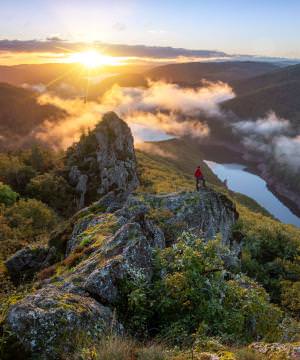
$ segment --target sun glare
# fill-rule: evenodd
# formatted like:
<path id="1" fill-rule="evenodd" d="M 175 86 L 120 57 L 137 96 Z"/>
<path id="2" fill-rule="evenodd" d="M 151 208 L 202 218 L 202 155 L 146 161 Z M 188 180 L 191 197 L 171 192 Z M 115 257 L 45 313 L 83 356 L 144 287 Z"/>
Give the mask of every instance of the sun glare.
<path id="1" fill-rule="evenodd" d="M 72 54 L 70 55 L 69 60 L 71 62 L 76 62 L 80 63 L 86 67 L 89 68 L 94 68 L 107 65 L 116 65 L 118 64 L 118 60 L 111 56 L 104 55 L 97 51 L 92 49 L 93 50 L 89 50 Z"/>

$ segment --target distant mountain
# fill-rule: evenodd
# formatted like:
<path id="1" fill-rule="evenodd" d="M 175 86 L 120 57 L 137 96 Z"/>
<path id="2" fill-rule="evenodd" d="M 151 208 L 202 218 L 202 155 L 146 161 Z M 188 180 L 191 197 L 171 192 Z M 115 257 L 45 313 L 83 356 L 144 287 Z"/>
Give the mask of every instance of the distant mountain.
<path id="1" fill-rule="evenodd" d="M 89 70 L 85 68 L 80 64 L 74 63 L 49 63 L 45 64 L 29 64 L 10 66 L 0 66 L 0 81 L 12 84 L 13 85 L 22 85 L 26 84 L 31 85 L 35 85 L 39 84 L 48 85 L 52 88 L 56 85 L 63 83 L 66 83 L 73 86 L 79 90 L 86 87 L 87 79 L 88 75 L 91 78 L 106 75 L 110 76 L 113 75 L 126 73 L 138 73 L 143 72 L 150 67 L 148 66 L 133 66 L 129 65 L 123 66 L 107 66 L 96 69 Z"/>
<path id="2" fill-rule="evenodd" d="M 50 90 L 61 96 L 84 96 L 87 86 L 88 78 L 90 79 L 89 84 L 89 98 L 95 99 L 116 84 L 122 87 L 128 87 L 147 86 L 146 80 L 149 78 L 153 80 L 163 80 L 189 86 L 200 86 L 203 79 L 211 81 L 224 81 L 230 84 L 240 80 L 263 74 L 279 68 L 275 65 L 267 62 L 237 61 L 231 61 L 229 62 L 197 62 L 165 65 L 152 68 L 148 66 L 129 65 L 123 66 L 107 66 L 95 69 L 89 72 L 79 64 L 32 64 L 12 66 L 0 66 L 0 81 L 9 83 L 13 85 L 33 87 L 41 90 L 45 89 Z"/>
<path id="3" fill-rule="evenodd" d="M 211 81 L 222 81 L 230 84 L 235 81 L 249 78 L 269 72 L 273 71 L 279 67 L 271 63 L 261 62 L 255 62 L 247 61 L 243 62 L 237 61 L 233 62 L 196 62 L 176 64 L 171 64 L 157 67 L 145 73 L 145 76 L 155 80 L 161 80 L 163 79 L 169 82 L 192 84 L 197 85 L 204 79 Z"/>
<path id="4" fill-rule="evenodd" d="M 0 141 L 4 138 L 6 143 L 10 142 L 17 137 L 21 137 L 27 135 L 35 128 L 43 123 L 47 119 L 49 120 L 57 118 L 64 115 L 63 111 L 51 105 L 40 105 L 37 100 L 38 94 L 32 91 L 4 83 L 0 83 L 0 132 L 1 136 Z"/>
<path id="5" fill-rule="evenodd" d="M 237 81 L 232 84 L 237 97 L 224 103 L 225 108 L 232 110 L 237 116 L 245 118 L 263 116 L 270 110 L 274 110 L 278 115 L 295 121 L 300 119 L 300 103 L 299 99 L 300 95 L 300 65 L 295 65 L 283 68 L 245 80 Z"/>
<path id="6" fill-rule="evenodd" d="M 78 76 L 79 70 L 79 64 L 72 65 L 63 63 L 55 64 L 30 64 L 10 66 L 0 66 L 0 78 L 1 82 L 6 82 L 14 85 L 33 84 L 41 84 L 41 83 L 45 85 L 59 78 L 70 79 Z"/>
<path id="7" fill-rule="evenodd" d="M 105 78 L 100 84 L 91 85 L 89 90 L 90 98 L 96 98 L 104 93 L 114 85 L 118 85 L 122 87 L 143 87 L 147 86 L 147 79 L 158 81 L 163 80 L 185 86 L 200 86 L 203 80 L 214 81 L 222 81 L 230 84 L 242 79 L 246 79 L 258 75 L 273 71 L 279 67 L 270 63 L 248 61 L 244 62 L 236 61 L 238 62 L 197 62 L 176 64 L 172 64 L 155 67 L 142 73 L 124 73 Z"/>

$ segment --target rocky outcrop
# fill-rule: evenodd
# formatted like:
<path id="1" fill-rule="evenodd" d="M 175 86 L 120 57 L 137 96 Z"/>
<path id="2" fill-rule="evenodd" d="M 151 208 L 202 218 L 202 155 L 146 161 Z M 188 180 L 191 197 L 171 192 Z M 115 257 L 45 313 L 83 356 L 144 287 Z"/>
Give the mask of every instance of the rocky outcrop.
<path id="1" fill-rule="evenodd" d="M 67 160 L 67 164 L 69 168 L 69 183 L 74 186 L 78 196 L 77 203 L 79 209 L 107 193 L 113 190 L 120 190 L 128 193 L 135 189 L 139 183 L 137 173 L 137 167 L 132 135 L 130 129 L 126 123 L 118 117 L 115 113 L 111 112 L 104 115 L 102 119 L 98 124 L 93 131 L 82 137 L 80 141 L 68 150 Z"/>
<path id="2" fill-rule="evenodd" d="M 157 195 L 155 196 L 151 195 L 146 196 L 145 200 L 151 204 L 154 208 L 169 211 L 168 217 L 165 223 L 171 228 L 178 228 L 179 233 L 184 230 L 189 231 L 197 235 L 206 239 L 211 239 L 220 233 L 223 244 L 232 248 L 238 244 L 234 244 L 231 235 L 232 227 L 238 218 L 238 214 L 233 203 L 227 197 L 208 188 L 204 188 L 199 192 L 189 192 L 177 194 Z"/>
<path id="3" fill-rule="evenodd" d="M 146 221 L 144 224 L 134 223 L 125 224 L 115 235 L 103 249 L 104 256 L 109 259 L 103 267 L 92 272 L 87 279 L 84 285 L 85 290 L 89 292 L 92 296 L 96 296 L 102 303 L 114 304 L 118 299 L 119 294 L 118 289 L 118 283 L 122 280 L 128 278 L 133 281 L 148 282 L 151 280 L 153 267 L 152 260 L 153 248 L 163 248 L 165 245 L 164 236 L 161 230 L 153 225 L 151 222 Z"/>
<path id="4" fill-rule="evenodd" d="M 5 262 L 5 265 L 12 280 L 16 283 L 26 280 L 31 279 L 36 272 L 52 264 L 55 260 L 55 248 L 38 247 L 34 248 L 27 247 L 18 251 Z"/>
<path id="5" fill-rule="evenodd" d="M 103 306 L 91 298 L 63 292 L 55 288 L 45 288 L 32 295 L 25 298 L 22 302 L 11 307 L 7 318 L 7 322 L 13 332 L 26 350 L 30 349 L 30 353 L 40 359 L 60 359 L 62 351 L 67 352 L 72 351 L 72 346 L 74 346 L 74 342 L 68 341 L 73 337 L 79 341 L 83 337 L 90 337 L 95 340 L 113 330 L 118 332 L 122 332 L 122 326 L 115 321 L 112 311 L 107 307 Z"/>
<path id="6" fill-rule="evenodd" d="M 48 359 L 49 354 L 58 354 L 69 343 L 73 342 L 74 334 L 84 331 L 95 337 L 102 336 L 113 322 L 112 310 L 122 298 L 122 284 L 128 280 L 141 285 L 151 281 L 154 268 L 154 251 L 166 247 L 165 236 L 168 235 L 168 245 L 174 243 L 185 230 L 208 240 L 220 233 L 223 244 L 232 246 L 231 228 L 238 216 L 232 202 L 222 195 L 207 189 L 197 193 L 193 192 L 164 195 L 135 195 L 124 196 L 124 193 L 109 193 L 100 200 L 77 213 L 72 219 L 73 231 L 67 230 L 68 237 L 62 236 L 66 257 L 58 266 L 59 271 L 47 279 L 37 284 L 40 288 L 35 294 L 28 296 L 11 307 L 8 312 L 6 327 L 31 354 L 39 354 L 40 358 Z M 123 327 L 116 320 L 113 325 L 118 332 Z"/>

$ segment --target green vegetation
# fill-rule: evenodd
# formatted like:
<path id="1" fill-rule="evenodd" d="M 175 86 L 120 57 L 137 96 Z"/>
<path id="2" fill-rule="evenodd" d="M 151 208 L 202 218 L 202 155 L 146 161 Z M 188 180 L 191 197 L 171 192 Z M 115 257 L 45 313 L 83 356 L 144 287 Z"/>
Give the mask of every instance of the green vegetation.
<path id="1" fill-rule="evenodd" d="M 216 239 L 205 244 L 201 239 L 197 239 L 187 232 L 176 244 L 157 253 L 156 275 L 152 284 L 125 282 L 123 287 L 124 295 L 119 305 L 120 314 L 126 314 L 124 320 L 128 328 L 136 335 L 152 334 L 170 344 L 185 345 L 191 345 L 195 342 L 202 342 L 211 337 L 217 337 L 226 343 L 245 343 L 262 339 L 269 341 L 279 341 L 284 335 L 285 329 L 280 326 L 283 318 L 283 313 L 279 308 L 269 302 L 268 294 L 262 287 L 242 274 L 232 274 L 227 271 L 221 259 L 222 255 L 226 251 Z"/>
<path id="2" fill-rule="evenodd" d="M 72 188 L 62 176 L 55 175 L 54 173 L 45 173 L 32 178 L 29 182 L 26 188 L 26 192 L 29 196 L 34 197 L 42 201 L 47 204 L 58 212 L 62 214 L 71 214 L 74 207 L 74 193 Z"/>
<path id="3" fill-rule="evenodd" d="M 8 256 L 24 246 L 30 244 L 44 242 L 48 239 L 49 232 L 54 228 L 58 220 L 56 214 L 48 206 L 37 200 L 33 199 L 22 199 L 10 206 L 0 208 L 0 239 L 1 245 L 0 260 L 4 260 Z"/>
<path id="4" fill-rule="evenodd" d="M 261 215 L 252 213 L 245 209 L 240 209 L 241 213 L 241 218 L 237 225 L 237 227 L 242 234 L 244 243 L 242 257 L 242 270 L 264 286 L 270 295 L 272 300 L 277 303 L 286 306 L 293 311 L 295 315 L 299 314 L 298 309 L 297 301 L 290 298 L 291 295 L 297 296 L 299 294 L 300 268 L 300 230 L 290 225 L 286 225 Z"/>
<path id="5" fill-rule="evenodd" d="M 18 194 L 11 189 L 11 187 L 0 182 L 0 204 L 3 204 L 7 206 L 11 205 L 17 200 L 18 196 Z"/>
<path id="6" fill-rule="evenodd" d="M 191 174 L 184 174 L 180 171 L 173 165 L 169 163 L 167 159 L 161 157 L 157 157 L 138 151 L 137 156 L 139 167 L 139 173 L 141 182 L 141 186 L 139 190 L 142 192 L 163 193 L 175 192 L 185 190 L 190 190 L 194 189 L 194 182 L 190 175 Z"/>
<path id="7" fill-rule="evenodd" d="M 19 151 L 14 154 L 0 153 L 0 179 L 5 185 L 9 185 L 13 191 L 18 193 L 25 198 L 34 198 L 40 200 L 49 206 L 59 214 L 65 216 L 71 215 L 75 208 L 74 195 L 73 190 L 62 175 L 64 167 L 62 154 L 53 151 L 47 148 L 38 145 L 34 145 L 28 150 Z"/>
<path id="8" fill-rule="evenodd" d="M 100 360 L 186 360 L 213 360 L 215 355 L 221 360 L 288 360 L 288 356 L 282 353 L 278 355 L 275 353 L 262 354 L 255 350 L 247 347 L 239 348 L 230 348 L 223 346 L 216 341 L 212 341 L 205 346 L 187 349 L 169 348 L 163 343 L 152 342 L 148 343 L 141 343 L 131 338 L 110 335 L 96 344 L 90 344 L 84 339 L 77 339 L 77 349 L 75 354 L 66 354 L 65 359 Z"/>

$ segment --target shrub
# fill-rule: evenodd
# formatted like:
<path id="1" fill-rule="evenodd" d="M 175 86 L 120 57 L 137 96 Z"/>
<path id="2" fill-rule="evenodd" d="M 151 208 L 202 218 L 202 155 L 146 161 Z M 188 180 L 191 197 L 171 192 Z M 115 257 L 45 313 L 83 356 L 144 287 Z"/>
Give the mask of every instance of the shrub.
<path id="1" fill-rule="evenodd" d="M 283 286 L 285 281 L 290 281 L 290 286 L 294 282 L 300 282 L 300 230 L 290 225 L 286 225 L 263 216 L 242 210 L 242 216 L 237 225 L 243 237 L 242 266 L 242 271 L 263 285 L 270 295 L 272 300 L 277 303 L 286 306 L 285 301 L 286 296 L 282 292 L 287 293 Z M 296 291 L 296 284 L 294 290 Z"/>
<path id="2" fill-rule="evenodd" d="M 42 280 L 47 279 L 51 277 L 56 274 L 56 269 L 57 265 L 55 264 L 54 264 L 40 271 L 37 275 L 38 280 Z"/>
<path id="3" fill-rule="evenodd" d="M 0 156 L 0 180 L 7 184 L 9 184 L 12 188 L 14 190 L 21 194 L 23 194 L 27 184 L 30 180 L 30 179 L 36 175 L 36 171 L 30 166 L 26 165 L 16 156 L 7 155 L 2 153 Z"/>
<path id="4" fill-rule="evenodd" d="M 19 195 L 11 189 L 11 187 L 0 182 L 0 205 L 1 203 L 7 206 L 9 206 L 13 204 L 17 199 Z"/>
<path id="5" fill-rule="evenodd" d="M 281 284 L 282 288 L 281 297 L 281 301 L 284 306 L 299 318 L 300 316 L 300 281 L 295 282 L 287 281 L 283 281 Z"/>
<path id="6" fill-rule="evenodd" d="M 30 196 L 40 200 L 48 205 L 60 213 L 66 215 L 71 213 L 74 206 L 74 196 L 73 191 L 71 187 L 63 177 L 50 173 L 46 173 L 35 177 L 31 179 L 27 186 L 26 191 Z"/>
<path id="7" fill-rule="evenodd" d="M 22 151 L 18 157 L 27 165 L 33 168 L 39 173 L 43 173 L 48 172 L 62 165 L 59 157 L 59 153 L 54 152 L 53 150 L 45 146 L 37 145 L 39 144 L 35 144 L 28 150 Z"/>
<path id="8" fill-rule="evenodd" d="M 149 285 L 142 283 L 134 283 L 128 279 L 123 285 L 123 297 L 119 305 L 120 313 L 126 313 L 125 323 L 136 334 L 154 333 L 152 329 L 156 329 L 156 335 L 170 343 L 189 346 L 196 339 L 204 339 L 212 336 L 221 338 L 223 341 L 233 343 L 248 342 L 260 339 L 275 340 L 281 336 L 279 326 L 282 316 L 281 311 L 275 306 L 269 303 L 268 296 L 263 288 L 245 276 L 231 274 L 229 280 L 224 276 L 226 272 L 220 256 L 224 250 L 217 240 L 206 243 L 186 233 L 180 241 L 172 247 L 158 251 L 156 263 L 157 271 L 153 283 Z"/>
<path id="9" fill-rule="evenodd" d="M 81 261 L 84 256 L 85 253 L 84 250 L 79 251 L 81 252 L 75 252 L 69 255 L 63 261 L 63 265 L 64 265 L 69 268 L 71 268 L 76 265 Z"/>
<path id="10" fill-rule="evenodd" d="M 50 232 L 54 227 L 57 222 L 57 217 L 54 211 L 40 201 L 34 199 L 30 199 L 26 200 L 22 199 L 13 205 L 5 210 L 4 214 L 7 220 L 9 226 L 15 230 L 15 235 L 19 238 L 28 238 L 34 240 L 38 236 L 46 232 Z"/>

